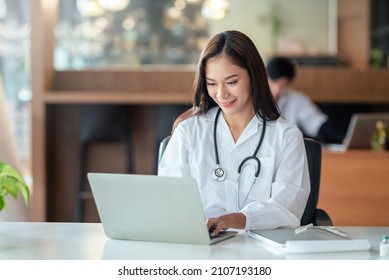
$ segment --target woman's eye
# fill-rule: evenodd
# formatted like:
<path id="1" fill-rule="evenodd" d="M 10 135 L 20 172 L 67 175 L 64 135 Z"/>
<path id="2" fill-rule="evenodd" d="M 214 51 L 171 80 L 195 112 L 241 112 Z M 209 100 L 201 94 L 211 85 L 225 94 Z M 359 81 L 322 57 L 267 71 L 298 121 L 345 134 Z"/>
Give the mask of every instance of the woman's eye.
<path id="1" fill-rule="evenodd" d="M 208 86 L 215 86 L 215 83 L 208 82 L 207 85 Z"/>
<path id="2" fill-rule="evenodd" d="M 233 81 L 231 81 L 226 84 L 232 85 L 237 83 L 237 81 L 235 80 Z"/>

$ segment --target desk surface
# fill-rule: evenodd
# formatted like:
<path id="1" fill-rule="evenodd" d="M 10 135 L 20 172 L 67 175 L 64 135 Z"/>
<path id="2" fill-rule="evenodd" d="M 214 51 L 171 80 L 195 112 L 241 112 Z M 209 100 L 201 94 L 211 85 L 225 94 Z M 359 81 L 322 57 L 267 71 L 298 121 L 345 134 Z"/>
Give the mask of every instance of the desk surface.
<path id="1" fill-rule="evenodd" d="M 382 234 L 389 234 L 389 227 L 338 227 L 350 234 L 354 238 L 365 238 L 369 240 L 372 246 L 371 251 L 359 252 L 312 254 L 278 255 L 274 254 L 264 245 L 242 232 L 236 237 L 211 246 L 177 244 L 131 241 L 112 240 L 105 237 L 101 224 L 89 223 L 39 223 L 17 222 L 0 222 L 0 259 L 13 260 L 21 259 L 26 260 L 32 259 L 39 260 L 70 260 L 133 259 L 141 260 L 150 259 L 166 259 L 170 260 L 179 259 L 197 259 L 201 260 L 210 259 L 218 260 L 225 259 L 309 259 L 345 259 L 349 260 L 360 259 L 379 259 L 379 244 Z"/>

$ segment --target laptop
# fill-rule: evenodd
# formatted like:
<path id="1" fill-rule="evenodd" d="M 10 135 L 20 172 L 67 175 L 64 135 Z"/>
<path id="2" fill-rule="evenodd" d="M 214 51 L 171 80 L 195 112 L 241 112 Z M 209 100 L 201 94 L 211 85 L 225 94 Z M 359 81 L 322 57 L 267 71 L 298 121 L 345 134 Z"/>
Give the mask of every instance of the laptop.
<path id="1" fill-rule="evenodd" d="M 351 149 L 370 149 L 371 147 L 370 143 L 372 134 L 375 130 L 377 121 L 381 121 L 389 127 L 389 113 L 357 113 L 352 115 L 348 128 L 347 132 L 342 144 L 328 144 L 322 145 L 327 149 L 335 151 L 345 151 Z"/>
<path id="2" fill-rule="evenodd" d="M 165 177 L 152 175 L 119 174 L 101 173 L 89 173 L 88 178 L 101 222 L 106 236 L 113 239 L 193 244 L 210 245 L 234 236 L 239 232 L 235 231 L 224 231 L 215 237 L 210 237 L 203 212 L 202 205 L 195 179 L 191 178 Z"/>

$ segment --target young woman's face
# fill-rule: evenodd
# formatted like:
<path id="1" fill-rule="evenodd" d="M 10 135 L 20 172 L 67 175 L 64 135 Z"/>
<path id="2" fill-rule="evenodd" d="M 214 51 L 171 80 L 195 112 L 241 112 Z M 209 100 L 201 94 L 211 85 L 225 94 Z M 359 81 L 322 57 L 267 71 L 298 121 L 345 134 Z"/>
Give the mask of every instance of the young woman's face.
<path id="1" fill-rule="evenodd" d="M 250 78 L 246 69 L 244 69 L 230 62 L 230 60 L 223 55 L 221 56 L 215 57 L 208 60 L 206 65 L 205 72 L 208 93 L 211 97 L 219 106 L 225 115 L 246 114 L 252 114 L 254 113 L 250 82 Z"/>

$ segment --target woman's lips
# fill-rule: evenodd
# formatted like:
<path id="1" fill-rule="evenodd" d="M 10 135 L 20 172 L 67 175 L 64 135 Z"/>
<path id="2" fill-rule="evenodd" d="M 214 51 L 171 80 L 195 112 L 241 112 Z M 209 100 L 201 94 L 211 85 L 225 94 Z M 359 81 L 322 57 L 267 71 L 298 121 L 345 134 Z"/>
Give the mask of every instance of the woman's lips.
<path id="1" fill-rule="evenodd" d="M 224 107 L 231 107 L 234 103 L 236 100 L 234 100 L 230 102 L 221 102 L 220 104 Z"/>

